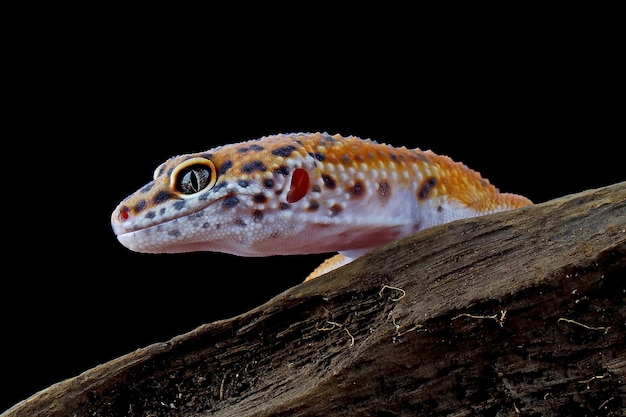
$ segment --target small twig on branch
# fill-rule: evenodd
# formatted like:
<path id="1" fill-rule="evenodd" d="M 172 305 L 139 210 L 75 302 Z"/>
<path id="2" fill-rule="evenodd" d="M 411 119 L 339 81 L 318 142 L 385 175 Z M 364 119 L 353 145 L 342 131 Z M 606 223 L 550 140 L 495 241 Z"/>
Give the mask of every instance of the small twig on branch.
<path id="1" fill-rule="evenodd" d="M 564 318 L 560 318 L 556 321 L 559 322 L 563 321 L 565 322 L 577 325 L 590 330 L 596 330 L 603 331 L 605 335 L 606 334 L 607 334 L 610 327 L 595 327 L 589 326 L 579 322 L 569 319 Z"/>

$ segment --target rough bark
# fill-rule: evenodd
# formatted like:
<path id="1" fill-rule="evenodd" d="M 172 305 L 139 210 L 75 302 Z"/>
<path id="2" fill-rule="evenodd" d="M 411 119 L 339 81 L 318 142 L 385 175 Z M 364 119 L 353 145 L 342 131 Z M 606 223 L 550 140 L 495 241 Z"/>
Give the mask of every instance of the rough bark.
<path id="1" fill-rule="evenodd" d="M 478 416 L 626 415 L 626 182 L 519 209 L 435 227 L 379 249 L 345 267 L 310 282 L 296 286 L 244 315 L 202 326 L 165 343 L 151 345 L 49 387 L 3 413 L 2 417 L 49 416 L 311 416 L 334 415 L 384 416 L 417 415 L 442 416 Z"/>

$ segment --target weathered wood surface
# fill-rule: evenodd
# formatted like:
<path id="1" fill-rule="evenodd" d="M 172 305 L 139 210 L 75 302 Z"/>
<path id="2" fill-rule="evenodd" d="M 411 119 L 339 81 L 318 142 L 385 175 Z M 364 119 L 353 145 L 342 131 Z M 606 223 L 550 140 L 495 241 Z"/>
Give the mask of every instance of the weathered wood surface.
<path id="1" fill-rule="evenodd" d="M 335 415 L 384 416 L 418 415 L 439 416 L 529 416 L 626 415 L 626 181 L 515 211 L 441 225 L 386 246 L 326 276 L 294 287 L 246 314 L 200 327 L 168 342 L 148 346 L 45 389 L 3 413 L 1 417 L 64 416 L 324 416 Z"/>

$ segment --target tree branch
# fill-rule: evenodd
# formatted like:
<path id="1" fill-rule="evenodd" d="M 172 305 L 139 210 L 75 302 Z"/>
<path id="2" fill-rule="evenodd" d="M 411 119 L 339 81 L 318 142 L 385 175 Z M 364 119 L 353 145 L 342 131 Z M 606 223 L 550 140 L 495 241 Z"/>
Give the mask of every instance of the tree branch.
<path id="1" fill-rule="evenodd" d="M 520 209 L 434 227 L 374 251 L 342 268 L 290 289 L 247 314 L 205 325 L 165 343 L 148 346 L 47 388 L 4 412 L 2 417 L 46 416 L 225 416 L 414 415 L 622 415 L 626 406 L 626 255 L 626 181 Z"/>

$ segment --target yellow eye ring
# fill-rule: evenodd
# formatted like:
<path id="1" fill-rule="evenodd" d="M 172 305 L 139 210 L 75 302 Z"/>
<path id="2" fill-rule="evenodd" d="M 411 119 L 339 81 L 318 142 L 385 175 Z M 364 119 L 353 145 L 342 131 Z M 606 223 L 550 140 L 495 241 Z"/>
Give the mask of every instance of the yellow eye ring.
<path id="1" fill-rule="evenodd" d="M 191 195 L 211 189 L 215 185 L 217 178 L 217 171 L 213 162 L 205 158 L 195 157 L 184 161 L 174 168 L 170 177 L 170 188 L 181 195 Z"/>

